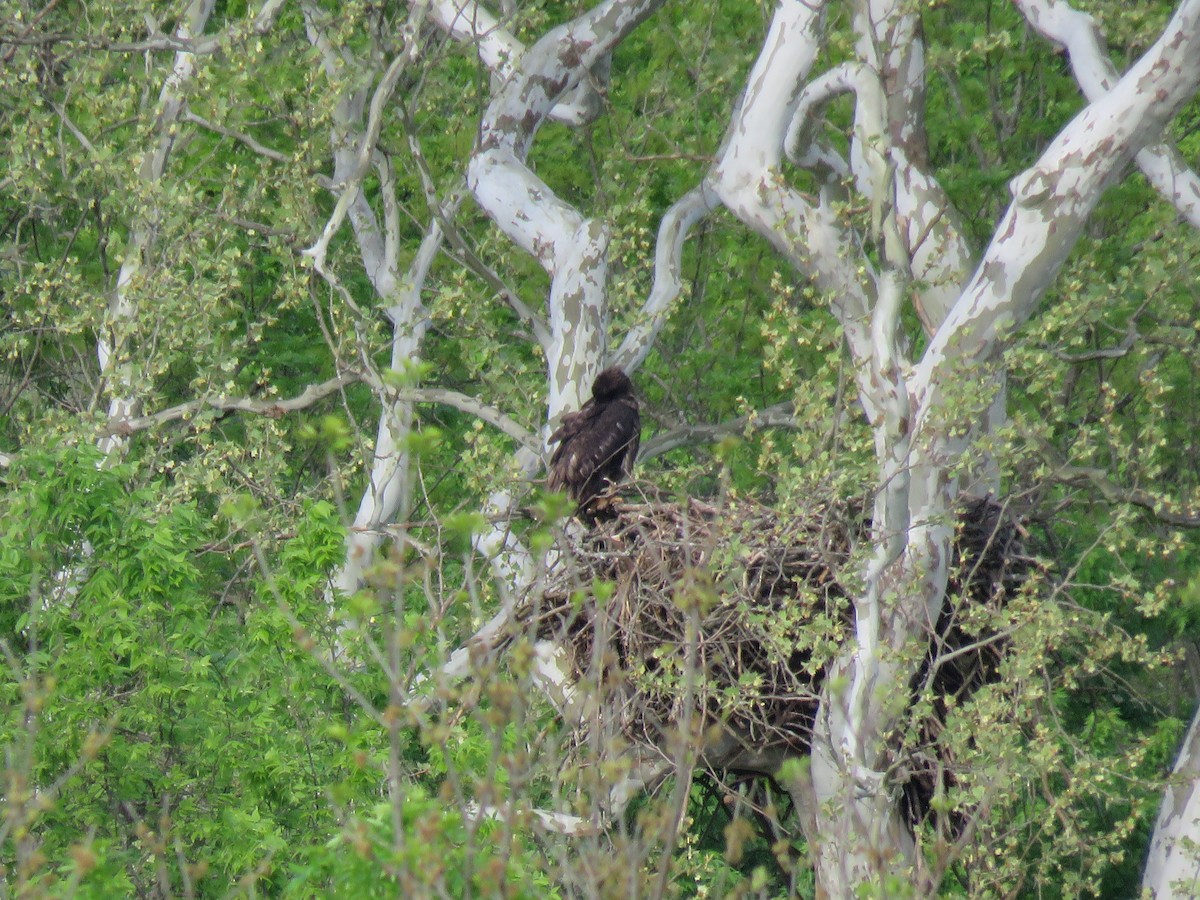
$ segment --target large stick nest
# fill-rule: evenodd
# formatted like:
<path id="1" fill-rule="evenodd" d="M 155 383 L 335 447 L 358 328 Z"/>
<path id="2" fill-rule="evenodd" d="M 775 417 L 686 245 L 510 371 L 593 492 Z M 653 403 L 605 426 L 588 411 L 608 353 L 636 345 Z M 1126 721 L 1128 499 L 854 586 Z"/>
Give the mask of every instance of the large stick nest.
<path id="1" fill-rule="evenodd" d="M 571 544 L 570 557 L 543 593 L 540 632 L 567 646 L 575 680 L 602 703 L 626 739 L 661 748 L 668 730 L 690 716 L 704 725 L 720 723 L 745 749 L 807 752 L 825 671 L 852 629 L 850 602 L 863 563 L 855 548 L 869 537 L 870 522 L 853 503 L 818 499 L 786 516 L 760 504 L 745 501 L 718 506 L 693 501 L 618 503 Z M 957 612 L 963 603 L 1001 605 L 1017 588 L 1026 569 L 1018 525 L 991 499 L 970 499 L 959 512 L 952 580 L 940 620 L 930 636 L 930 651 L 913 684 L 930 682 L 939 695 L 964 695 L 995 676 L 1004 644 L 965 629 Z M 931 669 L 930 662 L 938 654 L 953 656 L 951 662 Z M 940 723 L 932 722 L 926 732 L 935 736 Z"/>

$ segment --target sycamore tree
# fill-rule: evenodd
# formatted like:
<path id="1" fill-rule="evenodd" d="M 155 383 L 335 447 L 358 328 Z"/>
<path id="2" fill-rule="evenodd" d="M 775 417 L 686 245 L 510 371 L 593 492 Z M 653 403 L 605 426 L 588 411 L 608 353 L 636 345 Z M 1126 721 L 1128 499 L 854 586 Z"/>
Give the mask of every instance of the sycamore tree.
<path id="1" fill-rule="evenodd" d="M 407 3 L 234 2 L 57 4 L 0 6 L 0 227 L 3 654 L 7 671 L 3 876 L 13 892 L 176 894 L 245 892 L 543 896 L 1115 894 L 1188 895 L 1196 869 L 1198 737 L 1194 716 L 1200 507 L 1194 259 L 1200 215 L 1195 96 L 1200 87 L 1200 4 L 819 2 Z M 631 583 L 586 568 L 596 537 L 538 488 L 549 433 L 611 363 L 635 375 L 650 423 L 636 487 L 648 516 L 702 507 L 710 522 L 812 521 L 817 512 L 849 508 L 834 614 L 808 617 L 729 602 L 760 550 L 750 532 L 718 547 L 682 516 L 684 567 L 665 580 L 682 629 L 640 660 L 607 658 L 601 628 Z M 711 611 L 752 622 L 812 703 L 800 740 L 767 741 L 734 712 L 760 687 L 748 668 L 723 681 L 706 663 Z M 989 497 L 1037 558 L 1003 605 L 971 604 L 954 530 L 965 501 Z M 655 728 L 631 729 L 627 680 L 649 671 L 676 700 Z M 996 661 L 985 685 L 950 697 L 936 673 L 981 649 Z M 565 583 L 564 606 L 594 610 L 582 666 L 578 627 L 548 628 L 547 600 Z M 950 647 L 938 624 L 952 614 L 977 641 Z M 922 765 L 936 772 L 919 804 L 910 799 Z M 785 551 L 817 538 L 780 527 Z"/>

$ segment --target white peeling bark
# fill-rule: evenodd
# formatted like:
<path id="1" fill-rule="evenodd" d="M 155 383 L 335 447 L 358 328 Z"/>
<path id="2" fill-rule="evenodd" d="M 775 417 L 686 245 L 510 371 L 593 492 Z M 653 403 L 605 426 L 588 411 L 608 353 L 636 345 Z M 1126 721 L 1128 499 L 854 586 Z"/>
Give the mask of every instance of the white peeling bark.
<path id="1" fill-rule="evenodd" d="M 958 364 L 982 364 L 995 360 L 1002 340 L 1027 319 L 1068 255 L 1103 190 L 1116 179 L 1124 165 L 1149 142 L 1157 140 L 1168 122 L 1200 86 L 1200 0 L 1185 0 L 1171 20 L 1162 36 L 1110 91 L 1083 109 L 1049 146 L 1036 163 L 1011 181 L 1014 200 L 999 224 L 993 240 L 953 310 L 936 333 L 915 376 L 915 385 L 926 415 L 937 407 L 934 398 L 943 390 L 944 378 Z"/>
<path id="2" fill-rule="evenodd" d="M 788 158 L 830 181 L 851 176 L 856 190 L 872 204 L 874 230 L 883 247 L 886 262 L 910 282 L 904 286 L 927 333 L 932 335 L 957 300 L 971 266 L 971 252 L 960 227 L 958 212 L 927 167 L 924 113 L 924 46 L 912 7 L 890 0 L 859 0 L 854 10 L 857 60 L 832 68 L 805 85 L 784 142 Z M 851 135 L 849 164 L 820 140 L 821 110 L 838 96 L 848 93 L 855 95 L 855 119 Z M 980 495 L 999 492 L 999 465 L 989 454 L 973 462 L 971 491 Z M 973 428 L 973 436 L 997 431 L 1006 419 L 1003 389 Z"/>
<path id="3" fill-rule="evenodd" d="M 477 202 L 508 238 L 537 259 L 550 278 L 546 332 L 541 342 L 546 352 L 548 386 L 547 429 L 567 411 L 580 406 L 594 378 L 603 367 L 608 342 L 607 291 L 609 228 L 600 220 L 588 219 L 555 195 L 526 164 L 529 147 L 542 123 L 555 110 L 570 115 L 570 98 L 591 74 L 605 67 L 611 50 L 664 0 L 607 0 L 573 21 L 550 31 L 529 50 L 524 50 L 494 96 L 481 123 L 479 145 L 469 164 L 467 183 Z M 496 654 L 513 634 L 517 599 L 535 589 L 539 567 L 503 521 L 513 502 L 513 492 L 502 488 L 490 497 L 485 509 L 497 524 L 475 537 L 475 549 L 489 559 L 504 598 L 500 611 L 448 659 L 434 677 L 451 681 L 469 676 L 480 662 Z M 675 206 L 661 226 L 669 248 L 660 258 L 661 290 L 648 300 L 643 329 L 626 343 L 628 357 L 636 357 L 656 334 L 667 306 L 678 292 L 678 249 L 692 224 L 712 207 L 711 195 L 700 190 Z M 592 704 L 560 663 L 562 648 L 544 639 L 534 644 L 533 681 L 568 724 L 580 722 Z M 478 6 L 454 2 L 448 6 L 472 12 L 469 38 L 478 40 L 481 54 L 500 64 L 516 62 L 517 46 L 497 51 L 492 41 L 502 33 L 486 23 Z M 539 455 L 526 446 L 516 454 L 520 479 L 532 478 L 543 464 Z M 462 16 L 446 21 L 445 4 L 434 13 L 452 30 L 461 26 Z"/>
<path id="4" fill-rule="evenodd" d="M 823 124 L 822 114 L 825 107 L 839 96 L 853 92 L 858 74 L 858 63 L 844 63 L 815 77 L 803 87 L 784 140 L 785 155 L 793 164 L 811 170 L 826 184 L 852 178 L 848 163 L 839 151 L 823 140 L 821 132 Z"/>
<path id="5" fill-rule="evenodd" d="M 1181 6 L 1158 41 L 1108 93 L 1082 110 L 1049 146 L 1035 165 L 1012 180 L 1014 200 L 1003 218 L 984 257 L 964 289 L 962 297 L 935 334 L 912 379 L 914 395 L 918 400 L 915 432 L 937 431 L 930 419 L 945 416 L 947 387 L 968 371 L 977 379 L 990 378 L 1005 340 L 1029 315 L 1074 245 L 1087 218 L 1105 188 L 1114 181 L 1131 157 L 1161 134 L 1163 128 L 1200 85 L 1200 0 L 1189 0 Z M 948 487 L 945 473 L 931 470 L 925 473 L 923 490 L 930 498 Z M 967 449 L 960 440 L 946 439 L 938 452 L 946 465 Z"/>
<path id="6" fill-rule="evenodd" d="M 918 18 L 909 4 L 891 0 L 857 0 L 854 18 L 858 63 L 851 68 L 856 104 L 850 156 L 857 189 L 871 201 L 886 261 L 892 268 L 903 267 L 912 281 L 904 290 L 911 292 L 915 310 L 927 335 L 933 335 L 956 303 L 972 266 L 972 255 L 960 225 L 959 213 L 927 167 L 925 136 L 925 56 Z M 968 445 L 976 445 L 982 435 L 997 434 L 1007 420 L 1003 373 L 999 373 L 995 400 L 979 414 L 966 436 Z M 972 459 L 968 470 L 968 491 L 979 496 L 1000 493 L 1000 466 L 993 455 L 985 452 Z M 888 520 L 888 530 L 906 529 L 907 520 Z M 893 447 L 889 457 L 894 461 L 898 450 L 907 455 L 907 447 Z M 885 472 L 881 485 L 892 486 L 892 475 Z M 883 348 L 876 339 L 877 354 Z"/>
<path id="7" fill-rule="evenodd" d="M 553 423 L 567 410 L 578 407 L 603 363 L 607 344 L 607 250 L 610 232 L 602 221 L 586 218 L 558 197 L 525 163 L 530 144 L 544 121 L 593 73 L 604 67 L 611 50 L 664 0 L 608 0 L 570 23 L 553 29 L 526 51 L 477 5 L 458 2 L 434 4 L 433 18 L 456 37 L 477 41 L 483 58 L 505 77 L 483 116 L 478 147 L 469 164 L 467 184 L 479 205 L 511 240 L 538 260 L 551 279 L 546 332 L 541 342 L 546 351 L 549 389 L 547 423 Z M 517 599 L 533 588 L 539 566 L 504 521 L 513 504 L 514 493 L 505 487 L 490 496 L 484 508 L 496 524 L 475 537 L 474 548 L 489 560 L 505 598 L 500 610 L 434 674 L 453 681 L 468 676 L 480 661 L 495 655 L 512 636 Z M 567 721 L 577 721 L 583 710 L 575 685 L 558 664 L 560 649 L 548 641 L 535 644 L 534 681 Z M 542 466 L 541 455 L 524 445 L 517 454 L 518 479 L 531 479 Z"/>
<path id="8" fill-rule="evenodd" d="M 1157 817 L 1141 886 L 1153 900 L 1200 896 L 1200 764 L 1200 709 L 1193 719 L 1179 753 Z"/>
<path id="9" fill-rule="evenodd" d="M 927 331 L 932 334 L 957 299 L 970 267 L 970 251 L 958 225 L 958 216 L 947 195 L 924 166 L 924 49 L 918 37 L 918 19 L 910 4 L 892 0 L 858 0 L 854 18 L 858 64 L 851 68 L 856 99 L 850 158 L 856 188 L 871 201 L 879 218 L 889 211 L 893 214 L 917 293 L 916 309 Z"/>
<path id="10" fill-rule="evenodd" d="M 341 288 L 335 276 L 325 268 L 328 245 L 348 217 L 355 237 L 363 269 L 392 326 L 391 370 L 404 372 L 417 362 L 429 319 L 420 297 L 427 275 L 444 238 L 437 220 L 431 225 L 405 276 L 399 271 L 400 217 L 390 159 L 377 148 L 383 115 L 402 70 L 415 59 L 422 10 L 418 10 L 406 23 L 406 50 L 394 58 L 375 86 L 368 109 L 366 84 L 352 84 L 343 91 L 334 109 L 331 143 L 334 166 L 332 183 L 338 200 L 316 243 L 306 251 L 318 273 L 336 288 Z M 385 538 L 385 528 L 408 515 L 411 494 L 410 455 L 403 444 L 412 428 L 413 403 L 385 384 L 374 383 L 380 407 L 376 438 L 367 473 L 367 484 L 347 534 L 345 558 L 331 579 L 325 600 L 332 606 L 338 593 L 347 597 L 361 588 Z M 304 8 L 309 41 L 320 51 L 326 75 L 332 80 L 343 76 L 343 68 L 358 65 L 349 49 L 336 47 L 326 34 L 324 14 L 310 4 Z M 380 220 L 363 190 L 364 177 L 373 165 L 379 176 Z M 448 213 L 452 215 L 459 201 L 454 200 Z"/>
<path id="11" fill-rule="evenodd" d="M 109 420 L 118 422 L 136 415 L 139 404 L 134 385 L 133 361 L 124 358 L 127 352 L 128 330 L 137 311 L 132 294 L 145 257 L 150 251 L 155 230 L 153 214 L 132 225 L 128 244 L 118 273 L 116 287 L 110 300 L 105 327 L 97 343 L 97 354 L 101 377 L 104 382 Z M 193 53 L 178 50 L 174 56 L 171 73 L 165 80 L 159 94 L 154 146 L 143 157 L 138 174 L 138 180 L 147 185 L 158 182 L 162 177 L 176 140 L 178 123 L 186 105 L 185 90 L 195 73 L 196 59 Z M 215 0 L 191 0 L 174 34 L 183 43 L 202 33 L 215 4 Z M 124 436 L 113 433 L 103 436 L 97 444 L 105 455 L 121 452 L 126 440 Z"/>
<path id="12" fill-rule="evenodd" d="M 829 296 L 834 311 L 842 325 L 855 366 L 862 404 L 870 422 L 876 422 L 881 413 L 866 365 L 872 356 L 868 320 L 874 292 L 874 269 L 860 256 L 855 238 L 842 225 L 835 205 L 842 199 L 836 186 L 824 186 L 815 204 L 787 185 L 781 168 L 785 140 L 799 104 L 799 87 L 808 75 L 820 47 L 825 3 L 783 0 L 774 16 L 762 50 L 748 77 L 746 92 L 731 124 L 721 154 L 710 175 L 710 183 L 724 205 L 745 224 L 771 242 L 798 270 L 812 278 Z"/>
<path id="13" fill-rule="evenodd" d="M 1089 103 L 1100 99 L 1118 81 L 1118 74 L 1107 54 L 1104 41 L 1094 18 L 1059 0 L 1015 0 L 1017 6 L 1032 26 L 1044 37 L 1066 50 L 1076 79 Z M 1137 164 L 1150 183 L 1194 227 L 1200 228 L 1200 176 L 1190 169 L 1177 149 L 1172 144 L 1158 143 L 1138 152 L 1135 157 Z"/>
<path id="14" fill-rule="evenodd" d="M 331 580 L 331 588 L 346 597 L 360 589 L 385 537 L 383 526 L 407 519 L 411 503 L 411 458 L 403 442 L 412 429 L 413 403 L 397 398 L 394 391 L 380 391 L 381 411 L 367 484 L 346 538 L 346 556 Z M 428 326 L 428 317 L 420 296 L 429 269 L 444 239 L 440 227 L 434 222 L 422 243 L 405 279 L 392 295 L 394 302 L 386 311 L 393 328 L 391 367 L 393 371 L 404 372 L 419 360 L 420 349 Z"/>
<path id="15" fill-rule="evenodd" d="M 657 236 L 653 286 L 638 318 L 627 333 L 612 362 L 628 371 L 635 371 L 648 355 L 665 323 L 671 306 L 682 290 L 681 268 L 683 247 L 692 228 L 719 205 L 719 199 L 706 180 L 690 191 L 672 205 L 664 215 Z"/>
<path id="16" fill-rule="evenodd" d="M 601 221 L 588 220 L 558 197 L 525 163 L 530 144 L 560 96 L 578 85 L 592 68 L 663 2 L 659 0 L 608 0 L 571 22 L 553 29 L 523 55 L 518 66 L 494 97 L 481 124 L 479 147 L 468 166 L 468 184 L 478 203 L 513 242 L 535 257 L 551 277 L 549 320 L 551 344 L 548 354 L 549 396 L 548 421 L 554 422 L 564 410 L 580 406 L 582 393 L 601 369 L 607 344 L 606 306 L 608 229 Z"/>
<path id="17" fill-rule="evenodd" d="M 663 0 L 608 0 L 571 22 L 553 29 L 525 53 L 489 105 L 481 124 L 479 145 L 468 166 L 468 186 L 484 211 L 513 242 L 535 257 L 549 275 L 547 370 L 549 383 L 547 422 L 553 425 L 565 411 L 579 407 L 594 377 L 602 368 L 607 345 L 607 250 L 610 232 L 602 221 L 587 219 L 560 198 L 525 164 L 531 142 L 560 97 L 581 83 L 589 71 L 660 4 Z M 513 548 L 514 540 L 508 531 L 497 528 L 496 533 L 481 535 L 476 545 L 487 553 Z M 489 509 L 507 510 L 512 498 L 503 490 L 489 500 Z M 532 456 L 521 457 L 521 474 L 531 476 L 541 462 Z M 493 555 L 494 564 L 527 571 L 527 559 L 505 564 Z M 518 593 L 527 583 L 510 585 Z"/>
<path id="18" fill-rule="evenodd" d="M 1105 189 L 1139 150 L 1158 139 L 1167 123 L 1200 87 L 1200 0 L 1186 0 L 1173 17 L 1161 37 L 1107 94 L 1090 104 L 1057 136 L 1035 165 L 1012 181 L 1014 198 L 980 264 L 914 370 L 910 383 L 914 402 L 910 499 L 912 522 L 903 573 L 920 584 L 925 608 L 900 606 L 895 613 L 894 642 L 915 637 L 936 618 L 945 587 L 952 525 L 947 514 L 959 489 L 951 470 L 967 449 L 963 435 L 970 423 L 971 411 L 958 408 L 953 385 L 967 380 L 998 391 L 1001 353 L 1011 332 L 1027 319 L 1076 242 L 1087 217 Z"/>
<path id="19" fill-rule="evenodd" d="M 361 187 L 373 164 L 379 172 L 385 209 L 390 218 L 395 209 L 394 197 L 387 196 L 394 188 L 389 159 L 378 148 L 384 113 L 402 73 L 416 58 L 420 43 L 417 37 L 423 20 L 424 6 L 419 5 L 404 26 L 404 48 L 390 63 L 375 86 L 367 109 L 367 84 L 350 84 L 342 93 L 335 107 L 332 139 L 334 150 L 333 187 L 337 197 L 334 209 L 315 244 L 303 251 L 319 274 L 332 282 L 332 275 L 326 270 L 325 261 L 330 242 L 348 216 L 353 225 L 366 272 L 380 298 L 390 297 L 397 281 L 396 258 L 398 234 L 383 233 Z M 349 48 L 335 46 L 325 31 L 327 15 L 312 3 L 303 6 L 309 41 L 320 51 L 324 70 L 332 82 L 344 76 L 344 70 L 354 71 L 359 65 Z M 366 124 L 361 123 L 365 112 L 367 116 Z"/>
<path id="20" fill-rule="evenodd" d="M 429 14 L 432 20 L 458 41 L 473 44 L 481 62 L 492 72 L 497 82 L 502 82 L 511 76 L 526 51 L 525 45 L 481 4 L 467 0 L 442 0 L 429 5 Z M 577 126 L 593 122 L 603 110 L 603 100 L 597 88 L 608 79 L 609 58 L 605 55 L 592 67 L 589 77 L 582 80 L 558 99 L 549 114 L 550 118 L 568 125 Z"/>
<path id="21" fill-rule="evenodd" d="M 905 619 L 898 631 L 896 611 L 904 603 L 902 578 L 911 522 L 910 468 L 913 452 L 908 431 L 911 418 L 910 398 L 904 379 L 906 361 L 898 333 L 905 281 L 898 269 L 889 263 L 880 277 L 878 299 L 872 314 L 872 382 L 878 391 L 876 401 L 882 413 L 875 430 L 880 472 L 872 520 L 873 552 L 865 568 L 863 592 L 853 600 L 854 640 L 852 649 L 835 660 L 827 681 L 845 688 L 823 689 L 820 713 L 814 727 L 811 768 L 814 795 L 819 802 L 815 816 L 817 832 L 817 866 L 820 883 L 834 896 L 849 892 L 851 886 L 878 882 L 886 872 L 917 872 L 917 856 L 911 831 L 899 815 L 897 787 L 889 783 L 890 749 L 887 742 L 895 718 L 907 699 L 898 687 L 907 683 L 907 672 L 895 653 L 922 630 Z"/>
<path id="22" fill-rule="evenodd" d="M 866 567 L 863 593 L 854 600 L 854 645 L 832 666 L 814 735 L 811 777 L 818 808 L 814 824 L 819 884 L 831 896 L 845 896 L 897 874 L 920 887 L 922 875 L 912 836 L 899 815 L 888 742 L 907 703 L 905 688 L 912 673 L 904 651 L 926 636 L 943 603 L 949 564 L 953 506 L 960 489 L 955 473 L 981 417 L 1003 413 L 1000 353 L 1011 330 L 1026 319 L 1070 250 L 1101 193 L 1135 153 L 1156 136 L 1200 84 L 1199 0 L 1188 0 L 1145 58 L 1070 124 L 1031 170 L 1014 180 L 1014 200 L 980 266 L 966 279 L 966 245 L 944 217 L 950 212 L 934 182 L 923 173 L 919 141 L 907 132 L 922 125 L 903 110 L 916 103 L 920 64 L 913 20 L 892 0 L 864 0 L 859 7 L 859 61 L 803 89 L 819 43 L 822 4 L 781 2 L 712 176 L 715 191 L 739 218 L 769 239 L 795 265 L 830 293 L 856 367 L 860 398 L 874 431 L 881 478 L 873 525 L 874 554 Z M 850 166 L 858 186 L 871 199 L 882 268 L 876 273 L 853 239 L 830 215 L 832 189 L 812 200 L 787 187 L 778 164 L 785 138 L 796 159 L 830 159 L 814 142 L 815 127 L 794 121 L 797 110 L 811 111 L 841 89 L 856 91 L 856 124 Z M 918 279 L 924 324 L 934 334 L 922 360 L 909 368 L 898 317 L 911 278 Z M 974 385 L 981 407 L 966 409 L 955 386 Z"/>
<path id="23" fill-rule="evenodd" d="M 838 187 L 828 181 L 814 203 L 786 184 L 781 167 L 785 141 L 798 139 L 794 120 L 804 95 L 801 89 L 821 45 L 823 5 L 784 1 L 777 9 L 762 51 L 747 80 L 747 89 L 712 174 L 715 191 L 737 217 L 771 241 L 795 266 L 828 293 L 854 361 L 860 401 L 874 430 L 883 486 L 875 516 L 877 554 L 867 570 L 867 591 L 855 604 L 855 649 L 853 655 L 839 661 L 828 682 L 847 685 L 845 690 L 824 698 L 812 741 L 812 787 L 803 786 L 798 795 L 816 797 L 819 809 L 808 813 L 821 888 L 832 896 L 845 896 L 884 873 L 913 866 L 914 847 L 884 770 L 886 723 L 879 690 L 895 686 L 884 663 L 888 640 L 884 604 L 890 570 L 902 549 L 907 510 L 906 441 L 909 397 L 903 385 L 904 346 L 898 326 L 906 279 L 905 247 L 893 246 L 885 256 L 885 270 L 877 274 L 837 215 Z M 875 186 L 887 177 L 887 163 L 876 165 L 864 158 L 860 170 Z M 899 235 L 894 206 L 880 212 L 894 242 Z M 829 81 L 821 90 L 837 87 Z"/>
<path id="24" fill-rule="evenodd" d="M 507 78 L 513 71 L 517 62 L 524 53 L 526 47 L 492 13 L 481 4 L 467 0 L 443 0 L 429 4 L 429 14 L 432 20 L 456 40 L 474 44 L 479 58 L 487 68 L 502 79 Z"/>

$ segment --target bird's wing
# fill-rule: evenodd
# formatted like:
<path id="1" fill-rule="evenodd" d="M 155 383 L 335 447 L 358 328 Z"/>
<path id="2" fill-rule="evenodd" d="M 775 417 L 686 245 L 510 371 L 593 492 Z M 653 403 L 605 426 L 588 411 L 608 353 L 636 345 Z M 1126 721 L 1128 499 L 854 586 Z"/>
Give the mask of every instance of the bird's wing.
<path id="1" fill-rule="evenodd" d="M 567 490 L 573 497 L 589 491 L 586 485 L 593 476 L 600 475 L 606 480 L 619 480 L 630 473 L 640 440 L 640 421 L 636 401 L 624 398 L 602 403 L 589 402 L 578 412 L 564 417 L 562 425 L 549 439 L 559 443 L 551 458 L 546 486 L 553 491 Z"/>
<path id="2" fill-rule="evenodd" d="M 573 436 L 578 433 L 585 424 L 594 408 L 591 400 L 585 406 L 578 411 L 564 415 L 559 427 L 551 434 L 548 440 L 550 444 L 559 443 L 551 459 L 551 464 L 562 454 L 565 447 Z"/>
<path id="3" fill-rule="evenodd" d="M 632 419 L 632 423 L 626 426 L 631 433 L 631 438 L 627 443 L 621 463 L 622 474 L 625 479 L 631 477 L 634 464 L 637 458 L 640 445 L 640 435 L 641 429 L 639 412 L 635 405 L 631 408 L 627 406 L 627 415 Z"/>
<path id="4" fill-rule="evenodd" d="M 588 424 L 598 411 L 593 402 L 589 401 L 583 408 L 576 412 L 565 415 L 559 427 L 549 438 L 549 443 L 558 443 L 551 457 L 548 469 L 547 487 L 552 491 L 561 491 L 576 482 L 573 473 L 578 469 L 579 463 L 577 458 L 582 444 L 578 439 L 581 432 L 585 431 Z"/>
<path id="5" fill-rule="evenodd" d="M 636 405 L 626 400 L 618 400 L 604 405 L 600 414 L 588 428 L 588 455 L 591 462 L 587 476 L 616 462 L 616 466 L 625 476 L 630 473 L 640 440 L 640 418 Z"/>

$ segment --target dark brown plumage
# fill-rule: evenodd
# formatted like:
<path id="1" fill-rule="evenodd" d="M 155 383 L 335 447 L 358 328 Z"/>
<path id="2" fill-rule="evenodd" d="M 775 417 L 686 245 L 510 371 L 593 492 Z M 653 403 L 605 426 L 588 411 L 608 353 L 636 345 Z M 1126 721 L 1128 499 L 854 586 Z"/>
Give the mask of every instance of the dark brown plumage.
<path id="1" fill-rule="evenodd" d="M 599 374 L 592 385 L 592 396 L 579 411 L 567 414 L 549 440 L 558 444 L 550 460 L 547 487 L 553 491 L 564 491 L 584 509 L 611 484 L 616 484 L 630 475 L 640 442 L 640 419 L 638 403 L 630 380 L 619 367 L 610 367 Z"/>

